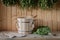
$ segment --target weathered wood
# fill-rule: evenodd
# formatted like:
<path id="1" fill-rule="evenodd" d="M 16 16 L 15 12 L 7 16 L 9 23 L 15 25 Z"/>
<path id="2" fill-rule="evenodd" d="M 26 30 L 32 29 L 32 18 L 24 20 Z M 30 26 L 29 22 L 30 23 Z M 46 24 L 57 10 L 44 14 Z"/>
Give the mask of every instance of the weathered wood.
<path id="1" fill-rule="evenodd" d="M 0 15 L 1 17 L 0 18 L 2 23 L 0 24 L 1 26 L 1 30 L 5 30 L 12 31 L 10 30 L 14 31 L 18 30 L 16 28 L 16 24 L 17 20 L 15 20 L 19 17 L 31 16 L 32 14 L 33 16 L 37 15 L 38 16 L 34 19 L 36 19 L 35 24 L 36 28 L 38 26 L 49 26 L 52 31 L 58 31 L 56 30 L 60 31 L 60 9 L 57 7 L 55 10 L 54 8 L 52 9 L 43 10 L 39 8 L 37 9 L 29 9 L 31 10 L 27 9 L 22 9 L 17 6 L 16 8 L 16 6 L 8 7 L 7 7 L 2 4 L 1 6 L 0 4 L 0 8 L 1 10 Z M 59 4 L 58 3 L 58 5 L 59 5 Z"/>

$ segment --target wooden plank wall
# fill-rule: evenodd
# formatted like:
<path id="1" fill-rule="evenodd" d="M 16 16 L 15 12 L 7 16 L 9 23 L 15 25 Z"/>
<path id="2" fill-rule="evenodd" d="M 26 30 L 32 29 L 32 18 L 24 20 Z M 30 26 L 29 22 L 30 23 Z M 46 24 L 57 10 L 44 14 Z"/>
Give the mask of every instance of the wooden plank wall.
<path id="1" fill-rule="evenodd" d="M 0 17 L 0 28 L 1 26 L 1 15 Z M 1 8 L 1 4 L 0 3 L 0 8 Z M 0 9 L 0 14 L 1 12 L 1 11 Z"/>
<path id="2" fill-rule="evenodd" d="M 52 31 L 60 31 L 60 0 L 56 5 L 56 7 L 55 5 L 53 9 L 43 10 L 39 8 L 30 10 L 28 9 L 26 10 L 25 8 L 24 10 L 20 8 L 17 6 L 11 6 L 7 7 L 0 3 L 0 29 L 3 31 L 16 31 L 17 30 L 16 25 L 16 21 L 18 20 L 15 20 L 19 17 L 31 16 L 31 15 L 35 16 L 36 15 L 38 16 L 34 19 L 36 19 L 35 23 L 35 27 L 39 26 L 40 24 L 40 26 L 44 25 L 45 26 L 49 26 L 50 27 Z"/>

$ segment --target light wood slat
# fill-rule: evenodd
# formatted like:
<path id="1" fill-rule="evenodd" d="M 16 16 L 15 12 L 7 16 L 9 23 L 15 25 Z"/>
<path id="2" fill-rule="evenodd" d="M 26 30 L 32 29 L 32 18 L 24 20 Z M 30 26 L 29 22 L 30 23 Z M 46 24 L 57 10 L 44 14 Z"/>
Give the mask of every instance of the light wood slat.
<path id="1" fill-rule="evenodd" d="M 57 28 L 58 26 L 58 31 L 60 31 L 60 10 L 57 10 L 57 19 L 58 25 Z"/>
<path id="2" fill-rule="evenodd" d="M 53 31 L 57 31 L 57 19 L 56 14 L 57 16 L 56 11 L 56 9 L 55 9 L 53 10 L 52 11 L 52 15 L 53 27 Z"/>
<path id="3" fill-rule="evenodd" d="M 12 30 L 12 14 L 11 16 L 12 12 L 12 8 L 11 7 L 7 7 L 7 30 L 10 31 Z"/>
<path id="4" fill-rule="evenodd" d="M 58 0 L 58 4 L 57 2 L 56 7 L 57 11 L 56 9 L 57 13 L 57 19 L 58 25 L 57 23 L 58 31 L 60 31 L 60 0 Z"/>
<path id="5" fill-rule="evenodd" d="M 7 13 L 6 6 L 2 5 L 2 30 L 5 31 L 7 30 Z"/>
<path id="6" fill-rule="evenodd" d="M 31 10 L 27 9 L 27 14 L 25 15 L 30 16 L 31 16 Z"/>
<path id="7" fill-rule="evenodd" d="M 0 12 L 1 16 L 0 14 L 1 18 L 1 32 L 2 30 L 2 7 L 3 9 L 1 2 L 0 4 L 0 7 L 1 11 Z"/>
<path id="8" fill-rule="evenodd" d="M 51 30 L 52 32 L 52 18 L 51 20 L 52 16 L 51 18 L 52 14 L 51 10 L 47 10 L 47 22 L 48 26 Z"/>
<path id="9" fill-rule="evenodd" d="M 26 17 L 27 13 L 27 9 L 22 9 L 21 13 L 22 11 L 22 17 Z"/>
<path id="10" fill-rule="evenodd" d="M 44 10 L 41 10 L 41 16 L 42 24 L 43 26 L 43 23 L 44 13 L 43 14 Z"/>
<path id="11" fill-rule="evenodd" d="M 43 11 L 42 15 L 43 13 L 43 25 L 46 26 L 47 26 L 47 10 L 41 10 Z"/>
<path id="12" fill-rule="evenodd" d="M 45 27 L 45 10 L 42 10 L 42 18 L 41 16 L 43 24 Z"/>
<path id="13" fill-rule="evenodd" d="M 20 9 L 17 5 L 17 18 L 22 16 L 22 12 L 21 7 Z"/>
<path id="14" fill-rule="evenodd" d="M 24 9 L 21 9 L 21 17 L 24 17 Z"/>
<path id="15" fill-rule="evenodd" d="M 43 12 L 42 11 L 43 21 L 43 25 L 46 26 L 47 26 L 46 14 L 46 10 L 42 10 Z"/>
<path id="16" fill-rule="evenodd" d="M 41 26 L 42 25 L 41 16 L 41 9 L 38 9 L 37 11 L 37 15 L 38 19 L 37 17 L 38 21 L 38 26 Z M 39 15 L 39 16 L 38 17 L 38 15 Z"/>
<path id="17" fill-rule="evenodd" d="M 0 32 L 1 30 L 1 25 L 2 27 L 1 22 L 2 24 L 1 19 L 1 12 L 2 8 L 1 5 L 1 1 L 0 3 Z"/>
<path id="18" fill-rule="evenodd" d="M 36 10 L 38 11 L 37 18 L 38 16 L 38 26 L 42 26 L 43 25 L 42 22 L 42 17 L 41 19 L 42 15 L 42 10 L 40 9 Z"/>
<path id="19" fill-rule="evenodd" d="M 37 13 L 36 9 L 32 9 L 31 12 L 31 16 L 33 17 L 37 15 Z M 37 22 L 37 17 L 33 18 L 36 20 L 35 23 L 35 27 L 37 27 L 38 23 L 37 24 L 38 20 Z"/>
<path id="20" fill-rule="evenodd" d="M 12 31 L 16 31 L 16 19 L 17 15 L 16 6 L 12 6 Z"/>
<path id="21" fill-rule="evenodd" d="M 32 9 L 31 12 L 32 17 L 36 16 L 37 14 L 37 10 L 36 9 Z"/>

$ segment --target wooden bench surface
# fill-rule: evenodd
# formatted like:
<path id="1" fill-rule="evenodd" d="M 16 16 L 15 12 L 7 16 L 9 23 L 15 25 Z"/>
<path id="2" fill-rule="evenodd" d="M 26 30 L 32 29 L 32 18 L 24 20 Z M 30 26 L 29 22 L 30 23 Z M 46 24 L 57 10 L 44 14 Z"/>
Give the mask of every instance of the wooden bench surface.
<path id="1" fill-rule="evenodd" d="M 60 36 L 60 33 L 55 33 L 58 34 L 59 34 L 58 36 L 46 35 L 42 35 L 44 36 L 34 34 L 30 34 L 24 37 L 20 37 L 8 38 L 0 38 L 0 40 L 60 40 Z"/>

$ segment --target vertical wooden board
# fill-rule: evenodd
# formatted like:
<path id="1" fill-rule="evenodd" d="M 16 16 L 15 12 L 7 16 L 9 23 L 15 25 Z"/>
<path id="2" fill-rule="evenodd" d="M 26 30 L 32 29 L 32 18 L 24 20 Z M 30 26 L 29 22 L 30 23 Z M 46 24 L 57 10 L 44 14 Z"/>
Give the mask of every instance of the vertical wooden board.
<path id="1" fill-rule="evenodd" d="M 47 26 L 47 10 L 45 10 L 43 14 L 44 18 L 43 16 L 43 23 L 44 21 L 43 25 L 46 26 Z"/>
<path id="2" fill-rule="evenodd" d="M 11 7 L 7 7 L 7 30 L 10 31 L 12 30 L 12 23 L 11 25 L 12 21 L 12 14 L 11 16 L 12 12 L 12 8 Z"/>
<path id="3" fill-rule="evenodd" d="M 42 14 L 41 19 L 42 17 L 43 26 L 45 26 L 45 10 L 42 10 Z"/>
<path id="4" fill-rule="evenodd" d="M 17 5 L 17 18 L 22 16 L 22 12 L 21 7 L 20 9 Z"/>
<path id="5" fill-rule="evenodd" d="M 42 26 L 44 26 L 44 20 L 45 14 L 44 16 L 45 12 L 43 11 L 46 11 L 41 9 L 41 14 Z"/>
<path id="6" fill-rule="evenodd" d="M 51 30 L 52 32 L 52 22 L 51 15 L 52 17 L 51 13 L 52 15 L 51 10 L 47 10 L 47 22 L 48 26 Z"/>
<path id="7" fill-rule="evenodd" d="M 16 19 L 17 15 L 16 6 L 12 6 L 12 31 L 16 31 Z"/>
<path id="8" fill-rule="evenodd" d="M 6 12 L 7 12 L 6 8 L 7 7 L 2 4 L 2 30 L 5 31 L 7 30 L 7 16 Z"/>
<path id="9" fill-rule="evenodd" d="M 2 25 L 2 15 L 3 11 L 2 13 L 3 7 L 1 2 L 1 7 L 0 5 L 1 9 L 1 16 L 0 14 L 1 18 L 1 32 L 3 28 Z"/>
<path id="10" fill-rule="evenodd" d="M 30 16 L 31 16 L 31 10 L 27 9 L 27 14 L 25 15 Z"/>
<path id="11" fill-rule="evenodd" d="M 35 20 L 35 26 L 37 27 L 38 24 L 37 17 L 34 16 L 37 16 L 37 11 L 38 10 L 35 9 L 31 10 L 31 16 L 36 18 L 34 18 Z"/>
<path id="12" fill-rule="evenodd" d="M 21 10 L 21 17 L 23 17 L 23 14 L 22 16 L 23 12 L 23 9 L 19 9 Z"/>
<path id="13" fill-rule="evenodd" d="M 22 9 L 21 13 L 22 11 L 22 17 L 26 17 L 27 13 L 27 9 Z"/>
<path id="14" fill-rule="evenodd" d="M 27 16 L 27 9 L 23 12 L 25 12 L 25 16 Z"/>
<path id="15" fill-rule="evenodd" d="M 43 26 L 47 26 L 47 10 L 43 10 L 42 15 L 43 13 Z"/>
<path id="16" fill-rule="evenodd" d="M 32 17 L 36 16 L 37 14 L 37 10 L 36 9 L 32 9 L 31 12 Z"/>
<path id="17" fill-rule="evenodd" d="M 41 16 L 42 14 L 41 9 L 38 9 L 37 12 L 38 22 L 38 26 L 42 26 L 42 21 Z"/>
<path id="18" fill-rule="evenodd" d="M 57 10 L 57 18 L 58 26 L 57 24 L 58 30 L 59 32 L 60 30 L 60 10 Z"/>
<path id="19" fill-rule="evenodd" d="M 1 30 L 1 13 L 2 15 L 1 11 L 2 9 L 1 5 L 1 1 L 0 4 L 0 32 Z"/>
<path id="20" fill-rule="evenodd" d="M 53 11 L 52 9 L 52 14 L 53 26 L 53 31 L 57 31 L 57 18 L 56 14 L 57 16 L 56 9 L 54 9 Z"/>
<path id="21" fill-rule="evenodd" d="M 0 32 L 2 30 L 1 27 L 1 20 L 0 23 Z"/>
<path id="22" fill-rule="evenodd" d="M 2 10 L 3 10 L 2 7 L 3 8 L 1 3 L 1 25 L 2 26 Z M 1 30 L 4 28 L 2 27 L 1 28 Z"/>
<path id="23" fill-rule="evenodd" d="M 20 9 L 21 11 L 21 17 L 24 17 L 24 9 Z"/>

